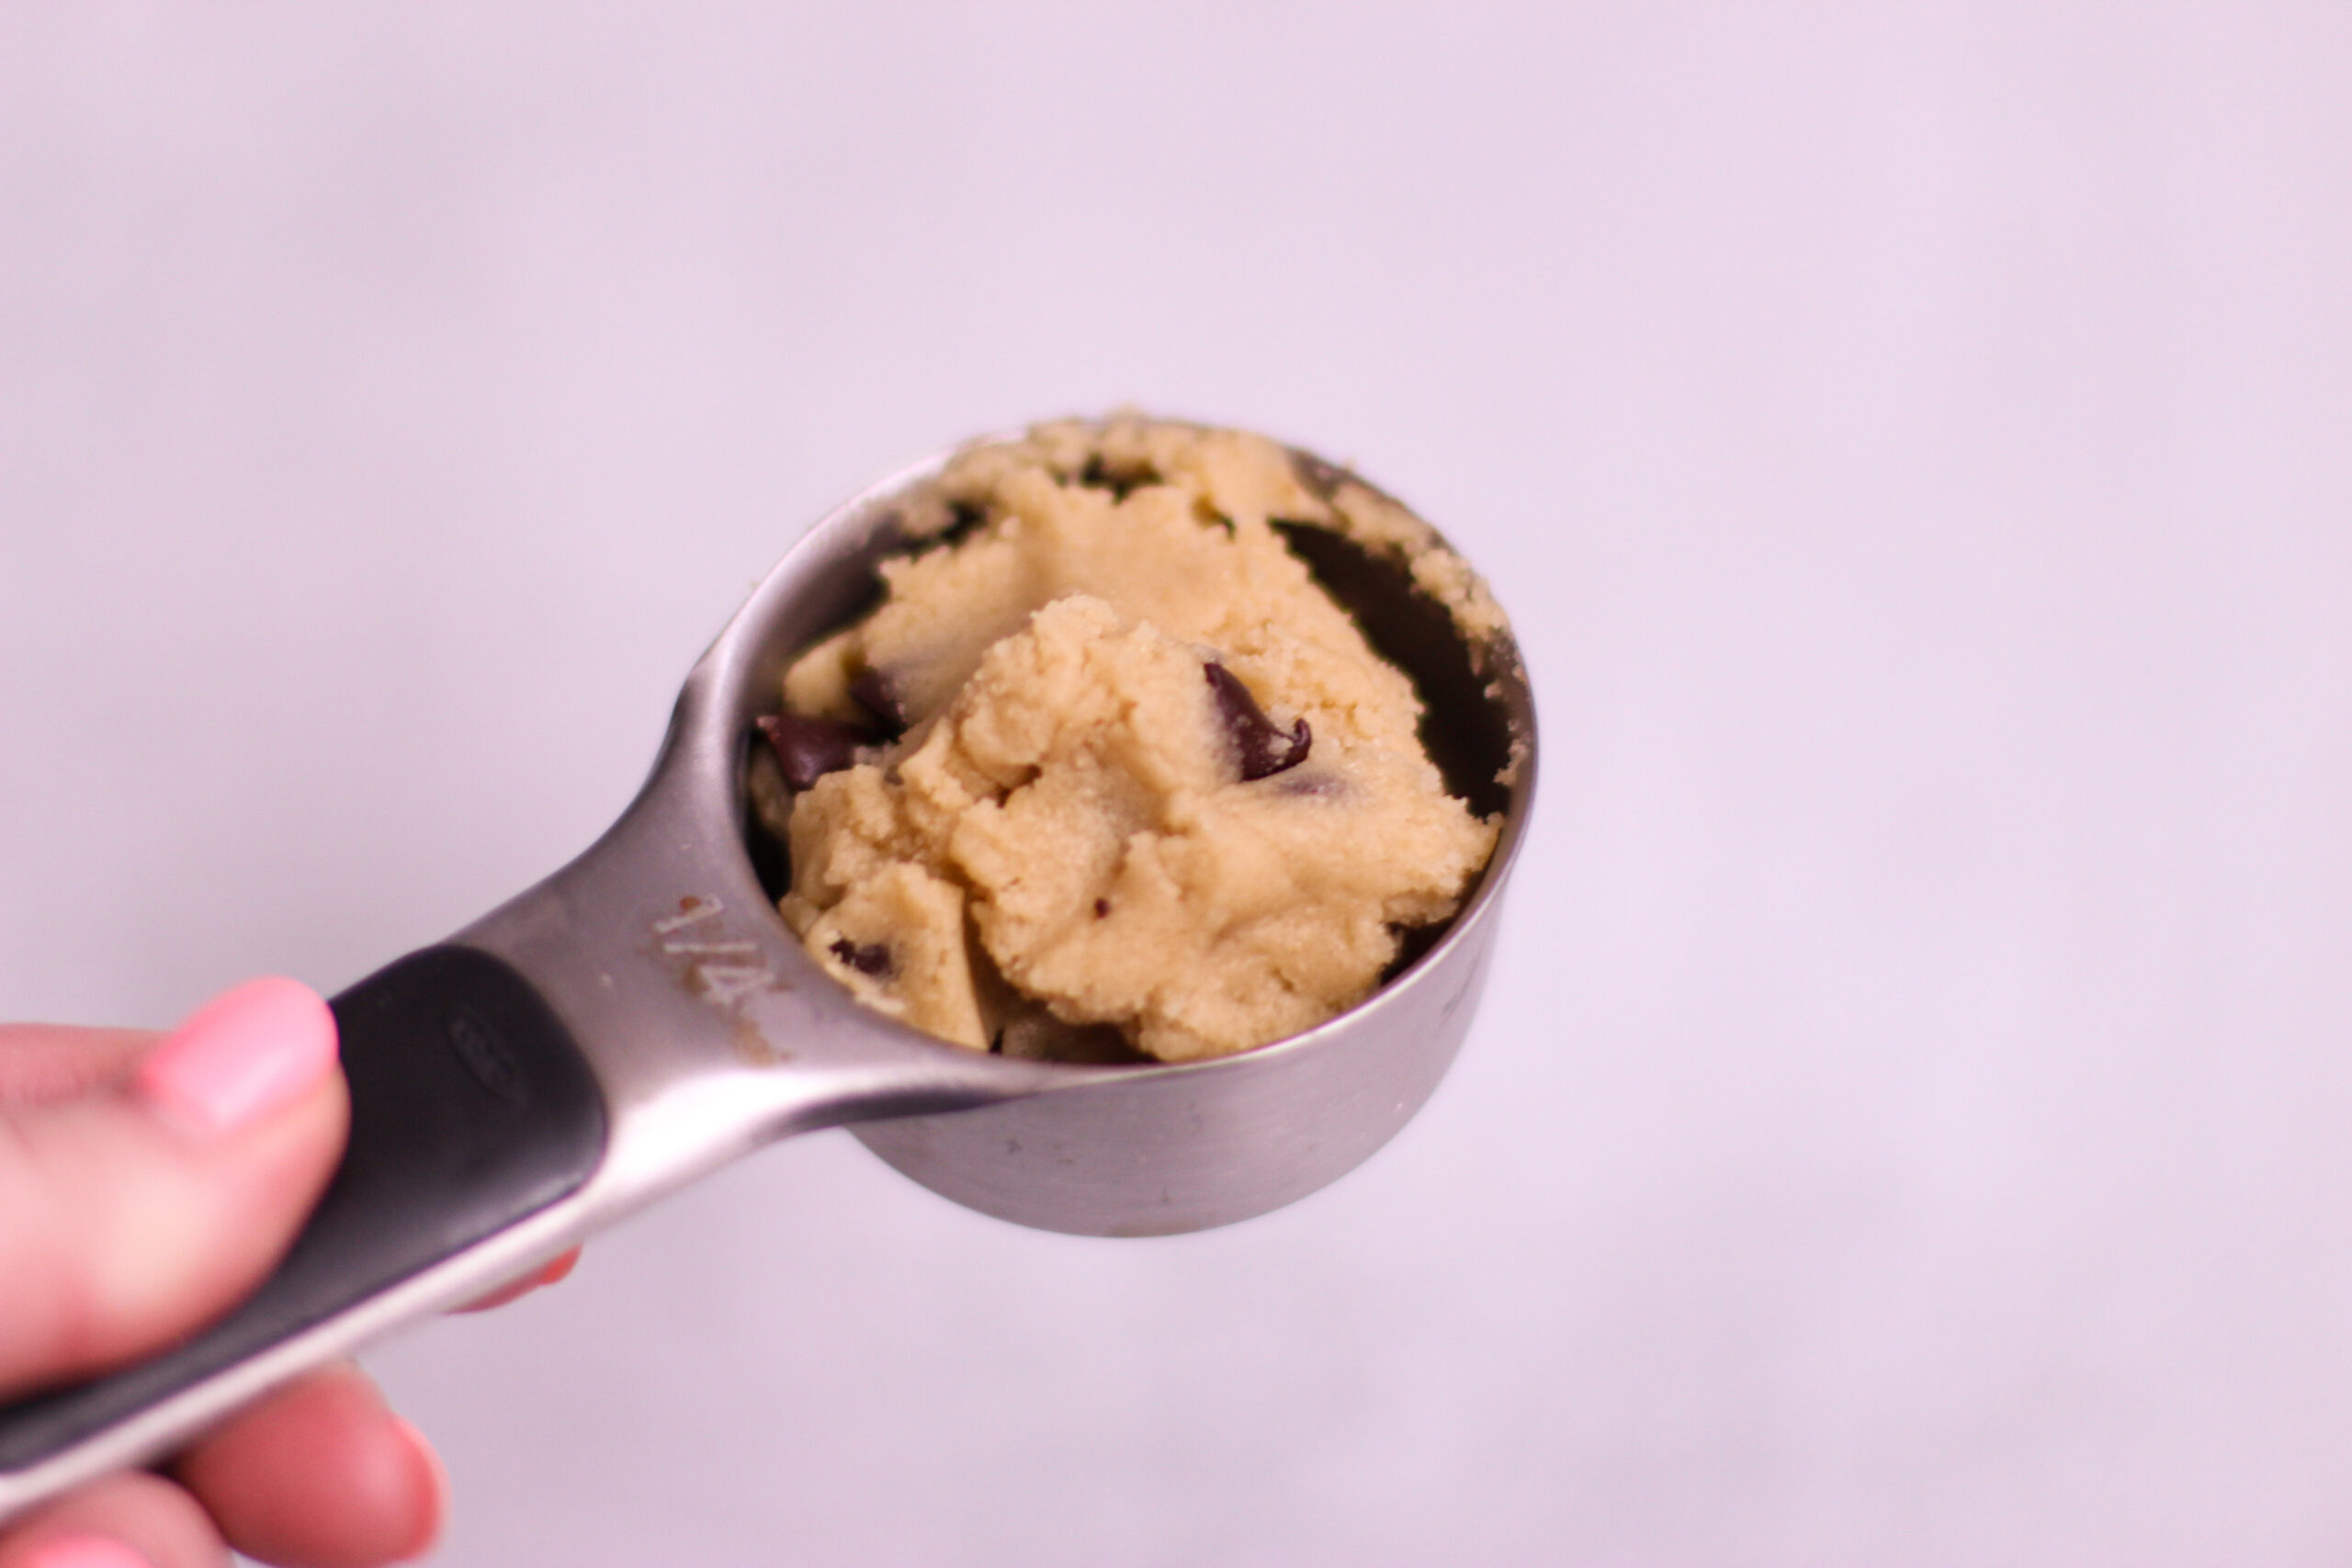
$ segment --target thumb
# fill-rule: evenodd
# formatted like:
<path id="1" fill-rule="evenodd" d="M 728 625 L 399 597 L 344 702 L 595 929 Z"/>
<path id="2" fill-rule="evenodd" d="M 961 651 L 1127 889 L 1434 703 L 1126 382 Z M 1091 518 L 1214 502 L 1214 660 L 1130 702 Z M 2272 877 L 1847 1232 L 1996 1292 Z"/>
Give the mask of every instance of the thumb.
<path id="1" fill-rule="evenodd" d="M 153 1047 L 125 1084 L 46 1103 L 0 1104 L 0 1280 L 7 1281 L 0 1318 L 0 1402 L 34 1388 L 72 1381 L 167 1345 L 220 1314 L 257 1284 L 292 1238 L 334 1168 L 348 1122 L 334 1017 L 317 993 L 290 979 L 254 979 L 216 998 Z M 33 1057 L 55 1043 L 38 1031 L 17 1031 L 0 1043 L 0 1066 L 13 1043 Z"/>

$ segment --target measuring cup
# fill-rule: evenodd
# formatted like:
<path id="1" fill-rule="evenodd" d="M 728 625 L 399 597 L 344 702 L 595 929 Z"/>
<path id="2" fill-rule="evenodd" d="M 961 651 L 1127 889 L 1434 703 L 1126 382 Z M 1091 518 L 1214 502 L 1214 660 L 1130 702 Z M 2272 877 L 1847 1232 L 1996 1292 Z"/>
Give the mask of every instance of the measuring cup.
<path id="1" fill-rule="evenodd" d="M 876 562 L 909 545 L 899 510 L 958 454 L 952 450 L 902 470 L 820 521 L 775 569 L 689 673 L 650 779 L 619 820 L 577 861 L 446 942 L 400 960 L 334 998 L 352 1103 L 349 1145 L 332 1185 L 280 1267 L 252 1298 L 192 1340 L 127 1369 L 0 1408 L 0 1519 L 101 1473 L 164 1455 L 275 1385 L 417 1317 L 461 1304 L 540 1265 L 594 1230 L 770 1140 L 842 1123 L 899 1171 L 961 1203 L 1032 1226 L 1102 1235 L 1159 1235 L 1227 1224 L 1283 1205 L 1341 1176 L 1386 1141 L 1427 1099 L 1457 1050 L 1483 984 L 1505 882 L 1523 833 L 1534 782 L 1534 712 L 1519 653 L 1506 633 L 1466 638 L 1396 558 L 1315 525 L 1278 525 L 1382 654 L 1413 676 L 1427 706 L 1422 736 L 1453 792 L 1506 819 L 1495 854 L 1453 922 L 1417 940 L 1389 981 L 1364 1003 L 1309 1032 L 1237 1055 L 1180 1064 L 1084 1065 L 1009 1058 L 944 1043 L 865 1009 L 812 961 L 775 913 L 781 852 L 752 822 L 746 781 L 757 716 L 778 709 L 784 663 L 870 603 Z M 1351 475 L 1294 451 L 1301 479 L 1325 495 Z"/>

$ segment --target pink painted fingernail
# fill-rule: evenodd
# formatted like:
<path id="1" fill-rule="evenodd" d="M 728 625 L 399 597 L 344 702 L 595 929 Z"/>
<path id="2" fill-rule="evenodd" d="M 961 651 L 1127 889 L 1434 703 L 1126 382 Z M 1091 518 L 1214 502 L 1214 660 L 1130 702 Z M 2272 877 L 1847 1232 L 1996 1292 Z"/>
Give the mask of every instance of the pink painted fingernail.
<path id="1" fill-rule="evenodd" d="M 338 1031 L 326 1003 L 311 988 L 287 977 L 265 976 L 240 985 L 209 1001 L 162 1042 L 143 1063 L 135 1079 L 138 1091 L 176 1119 L 204 1133 L 221 1135 L 250 1125 L 310 1092 L 334 1068 Z"/>
<path id="2" fill-rule="evenodd" d="M 145 1558 L 114 1539 L 85 1535 L 74 1535 L 47 1542 L 34 1549 L 25 1561 L 25 1568 L 152 1568 Z"/>

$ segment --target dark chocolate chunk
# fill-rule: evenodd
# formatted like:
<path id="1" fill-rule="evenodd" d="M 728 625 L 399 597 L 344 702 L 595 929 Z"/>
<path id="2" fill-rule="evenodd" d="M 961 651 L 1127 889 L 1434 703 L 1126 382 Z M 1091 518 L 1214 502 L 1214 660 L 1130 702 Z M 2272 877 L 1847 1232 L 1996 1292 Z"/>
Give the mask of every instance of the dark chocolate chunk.
<path id="1" fill-rule="evenodd" d="M 755 722 L 766 736 L 779 761 L 787 784 L 796 791 L 810 788 L 821 775 L 852 766 L 857 746 L 871 744 L 876 738 L 864 728 L 828 719 L 786 713 L 760 716 Z"/>
<path id="2" fill-rule="evenodd" d="M 905 731 L 910 719 L 903 703 L 888 675 L 880 670 L 868 668 L 854 678 L 849 685 L 849 694 L 874 717 L 884 732 L 883 739 L 895 739 Z"/>
<path id="3" fill-rule="evenodd" d="M 1227 731 L 1244 783 L 1268 777 L 1303 762 L 1310 752 L 1311 732 L 1306 717 L 1300 716 L 1286 735 L 1263 712 L 1245 684 L 1220 663 L 1209 661 L 1204 667 Z"/>
<path id="4" fill-rule="evenodd" d="M 888 947 L 879 944 L 858 945 L 846 937 L 831 942 L 828 951 L 843 964 L 869 976 L 880 977 L 891 974 L 895 968 Z"/>

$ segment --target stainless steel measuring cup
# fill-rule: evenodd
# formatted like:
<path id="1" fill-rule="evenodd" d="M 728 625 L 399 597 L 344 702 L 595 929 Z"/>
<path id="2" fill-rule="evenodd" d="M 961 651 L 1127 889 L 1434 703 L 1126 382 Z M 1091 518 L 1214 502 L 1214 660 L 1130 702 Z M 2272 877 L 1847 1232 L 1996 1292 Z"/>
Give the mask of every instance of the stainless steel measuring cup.
<path id="1" fill-rule="evenodd" d="M 573 863 L 443 943 L 400 960 L 334 999 L 353 1106 L 350 1143 L 337 1176 L 288 1256 L 255 1295 L 194 1339 L 134 1367 L 0 1407 L 0 1518 L 107 1471 L 153 1460 L 283 1381 L 415 1318 L 459 1304 L 527 1271 L 592 1231 L 771 1139 L 843 1123 L 893 1167 L 961 1203 L 1030 1225 L 1107 1236 L 1170 1234 L 1234 1222 L 1293 1201 L 1351 1169 L 1388 1139 L 1427 1099 L 1456 1052 L 1483 983 L 1505 882 L 1525 828 L 1534 781 L 1534 712 L 1519 653 L 1507 634 L 1468 639 L 1397 559 L 1311 525 L 1281 525 L 1297 553 L 1424 695 L 1424 739 L 1456 794 L 1506 819 L 1497 852 L 1456 919 L 1421 939 L 1374 998 L 1315 1030 L 1242 1055 L 1180 1065 L 1091 1066 L 1007 1058 L 945 1044 L 865 1010 L 811 961 L 775 913 L 776 851 L 751 823 L 746 779 L 756 716 L 776 710 L 784 662 L 864 607 L 878 560 L 905 546 L 899 510 L 956 453 L 909 467 L 820 521 L 773 570 L 688 675 L 649 781 L 615 826 Z M 1350 475 L 1294 452 L 1302 479 L 1326 493 Z"/>

